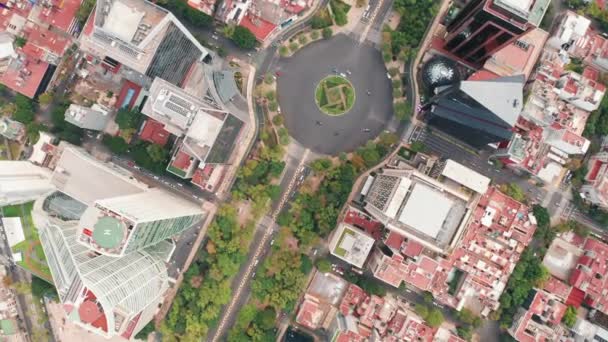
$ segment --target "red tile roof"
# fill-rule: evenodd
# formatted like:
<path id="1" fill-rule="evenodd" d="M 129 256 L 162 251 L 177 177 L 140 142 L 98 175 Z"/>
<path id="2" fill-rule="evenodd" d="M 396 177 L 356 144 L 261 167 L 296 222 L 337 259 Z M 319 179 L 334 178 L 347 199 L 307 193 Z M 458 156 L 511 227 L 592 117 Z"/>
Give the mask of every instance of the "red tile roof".
<path id="1" fill-rule="evenodd" d="M 81 0 L 50 0 L 52 7 L 43 7 L 38 16 L 39 20 L 65 32 L 68 32 L 74 20 L 81 3 Z"/>
<path id="2" fill-rule="evenodd" d="M 605 244 L 592 238 L 587 238 L 583 247 L 585 253 L 579 257 L 576 268 L 571 273 L 569 280 L 571 285 L 583 291 L 586 295 L 585 302 L 602 312 L 608 313 L 608 298 L 605 294 L 608 290 L 608 245 Z"/>
<path id="3" fill-rule="evenodd" d="M 172 166 L 184 171 L 187 171 L 190 166 L 192 162 L 193 157 L 186 153 L 182 150 L 180 150 L 177 154 L 171 165 Z"/>
<path id="4" fill-rule="evenodd" d="M 255 16 L 249 13 L 249 14 L 245 15 L 241 21 L 239 25 L 248 29 L 253 33 L 257 40 L 264 41 L 269 35 L 277 26 L 270 22 L 263 19 Z"/>
<path id="5" fill-rule="evenodd" d="M 515 323 L 514 334 L 513 334 L 517 341 L 521 342 L 554 341 L 558 334 L 553 330 L 553 326 L 560 324 L 562 318 L 567 308 L 567 306 L 560 302 L 555 300 L 545 291 L 539 290 L 536 294 L 526 313 Z M 541 323 L 533 319 L 534 316 L 543 317 L 548 324 Z"/>
<path id="6" fill-rule="evenodd" d="M 354 309 L 354 308 L 367 299 L 368 295 L 358 286 L 353 284 L 349 284 L 347 289 L 345 293 L 339 306 L 339 309 L 342 314 L 346 316 L 350 314 Z"/>
<path id="7" fill-rule="evenodd" d="M 423 249 L 422 245 L 415 241 L 410 239 L 406 243 L 404 247 L 401 251 L 404 255 L 413 258 L 418 256 L 422 253 Z"/>
<path id="8" fill-rule="evenodd" d="M 141 133 L 139 137 L 143 140 L 156 144 L 158 144 L 162 146 L 166 145 L 167 142 L 171 134 L 165 130 L 163 124 L 156 121 L 152 119 L 148 119 L 145 123 Z"/>
<path id="9" fill-rule="evenodd" d="M 49 67 L 49 64 L 29 55 L 22 53 L 22 56 L 25 58 L 23 62 L 23 67 L 17 68 L 10 68 L 1 75 L 0 76 L 0 82 L 9 88 L 31 98 L 35 96 L 38 89 Z"/>
<path id="10" fill-rule="evenodd" d="M 400 249 L 404 239 L 404 237 L 394 231 L 391 231 L 385 241 L 386 246 L 387 246 L 396 250 Z"/>
<path id="11" fill-rule="evenodd" d="M 318 328 L 325 313 L 320 307 L 319 303 L 310 298 L 305 298 L 301 305 L 296 318 L 296 322 L 310 329 L 314 330 Z"/>
<path id="12" fill-rule="evenodd" d="M 572 288 L 571 286 L 552 276 L 545 282 L 544 287 L 545 291 L 554 295 L 559 298 L 563 301 L 567 301 L 566 300 L 570 294 Z"/>
<path id="13" fill-rule="evenodd" d="M 383 225 L 379 222 L 364 214 L 356 209 L 350 208 L 346 214 L 344 220 L 347 223 L 359 228 L 363 230 L 371 236 L 376 240 L 381 239 L 382 233 L 382 229 Z"/>

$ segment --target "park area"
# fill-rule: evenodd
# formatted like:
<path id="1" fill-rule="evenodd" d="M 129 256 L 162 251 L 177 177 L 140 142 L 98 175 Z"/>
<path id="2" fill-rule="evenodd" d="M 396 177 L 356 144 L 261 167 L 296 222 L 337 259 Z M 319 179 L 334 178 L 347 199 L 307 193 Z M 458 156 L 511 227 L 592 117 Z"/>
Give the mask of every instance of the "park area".
<path id="1" fill-rule="evenodd" d="M 47 281 L 52 283 L 52 279 L 49 268 L 47 264 L 45 255 L 40 242 L 38 232 L 33 222 L 31 214 L 34 202 L 31 202 L 20 205 L 6 206 L 2 208 L 3 217 L 20 217 L 24 233 L 25 240 L 11 247 L 13 254 L 21 253 L 21 261 L 15 262 L 20 266 L 35 275 Z"/>
<path id="2" fill-rule="evenodd" d="M 353 86 L 346 78 L 339 76 L 328 76 L 318 83 L 315 93 L 315 101 L 320 110 L 325 114 L 334 116 L 344 114 L 351 109 L 355 101 L 355 92 Z"/>

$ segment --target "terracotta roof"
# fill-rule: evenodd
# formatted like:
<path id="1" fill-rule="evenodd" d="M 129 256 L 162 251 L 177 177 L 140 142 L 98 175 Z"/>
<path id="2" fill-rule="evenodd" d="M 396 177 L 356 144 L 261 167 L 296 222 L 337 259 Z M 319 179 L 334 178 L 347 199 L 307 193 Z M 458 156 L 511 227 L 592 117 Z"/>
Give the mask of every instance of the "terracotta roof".
<path id="1" fill-rule="evenodd" d="M 158 144 L 162 146 L 166 145 L 167 142 L 171 134 L 165 130 L 163 124 L 156 121 L 152 119 L 148 119 L 145 123 L 141 133 L 139 137 L 143 140 L 156 144 Z"/>
<path id="2" fill-rule="evenodd" d="M 253 33 L 257 40 L 264 41 L 269 35 L 277 26 L 270 22 L 263 19 L 255 16 L 251 14 L 248 14 L 244 16 L 239 25 L 248 29 Z"/>

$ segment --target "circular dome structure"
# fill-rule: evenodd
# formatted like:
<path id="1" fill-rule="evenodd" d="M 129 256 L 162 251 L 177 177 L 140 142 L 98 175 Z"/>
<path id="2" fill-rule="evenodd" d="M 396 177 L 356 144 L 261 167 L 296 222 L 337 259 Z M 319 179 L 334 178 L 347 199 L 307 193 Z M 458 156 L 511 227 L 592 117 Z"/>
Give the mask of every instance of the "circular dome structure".
<path id="1" fill-rule="evenodd" d="M 435 56 L 428 61 L 423 67 L 421 77 L 426 89 L 432 92 L 438 87 L 443 86 L 450 85 L 460 81 L 460 74 L 455 62 L 443 56 Z"/>

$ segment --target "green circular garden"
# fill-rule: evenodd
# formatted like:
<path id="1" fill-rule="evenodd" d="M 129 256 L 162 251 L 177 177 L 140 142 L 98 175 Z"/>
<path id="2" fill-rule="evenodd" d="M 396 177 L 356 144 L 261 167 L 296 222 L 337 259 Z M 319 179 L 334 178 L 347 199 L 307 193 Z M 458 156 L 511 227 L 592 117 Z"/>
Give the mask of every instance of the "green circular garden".
<path id="1" fill-rule="evenodd" d="M 342 115 L 348 112 L 353 106 L 355 102 L 355 90 L 351 83 L 344 77 L 335 75 L 331 75 L 326 77 L 319 82 L 315 91 L 315 102 L 320 110 L 327 115 L 336 116 Z"/>

